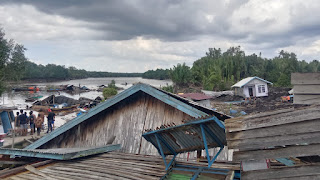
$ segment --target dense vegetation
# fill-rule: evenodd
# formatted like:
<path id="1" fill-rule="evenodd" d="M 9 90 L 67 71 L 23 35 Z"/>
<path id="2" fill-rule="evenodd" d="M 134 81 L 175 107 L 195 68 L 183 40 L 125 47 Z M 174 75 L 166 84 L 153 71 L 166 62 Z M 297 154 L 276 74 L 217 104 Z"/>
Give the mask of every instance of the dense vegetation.
<path id="1" fill-rule="evenodd" d="M 255 54 L 247 55 L 242 51 L 240 47 L 230 47 L 227 51 L 222 53 L 220 47 L 219 49 L 213 48 L 209 48 L 209 52 L 207 52 L 205 56 L 194 62 L 192 68 L 190 68 L 184 64 L 179 64 L 170 70 L 170 78 L 176 85 L 183 86 L 189 85 L 191 83 L 195 85 L 200 86 L 207 90 L 223 90 L 230 89 L 231 85 L 246 77 L 257 76 L 267 80 L 273 82 L 275 86 L 286 87 L 291 86 L 291 73 L 296 72 L 320 72 L 320 64 L 318 60 L 314 60 L 309 63 L 304 60 L 299 61 L 294 53 L 286 52 L 282 50 L 279 55 L 271 59 L 263 58 Z"/>
<path id="2" fill-rule="evenodd" d="M 103 93 L 104 99 L 107 99 L 117 94 L 117 88 L 115 84 L 115 81 L 113 80 L 112 79 L 111 83 L 109 83 L 107 87 L 103 89 Z"/>
<path id="3" fill-rule="evenodd" d="M 170 78 L 169 74 L 170 70 L 168 69 L 158 69 L 154 70 L 149 70 L 142 74 L 142 77 L 148 79 L 156 79 L 163 80 L 168 79 Z"/>
<path id="4" fill-rule="evenodd" d="M 12 40 L 8 40 L 4 38 L 5 34 L 4 32 L 1 28 L 0 31 L 0 95 L 2 94 L 5 89 L 5 81 L 14 80 L 18 80 L 22 78 L 24 73 L 25 68 L 24 64 L 27 60 L 27 59 L 24 54 L 25 49 L 23 45 L 17 44 Z"/>
<path id="5" fill-rule="evenodd" d="M 141 77 L 143 73 L 119 73 L 107 72 L 87 71 L 82 69 L 78 69 L 74 67 L 71 67 L 67 68 L 64 66 L 52 64 L 49 64 L 45 66 L 41 65 L 42 64 L 38 65 L 32 62 L 26 60 L 25 65 L 26 63 L 26 68 L 24 73 L 22 79 L 76 79 L 92 77 Z"/>

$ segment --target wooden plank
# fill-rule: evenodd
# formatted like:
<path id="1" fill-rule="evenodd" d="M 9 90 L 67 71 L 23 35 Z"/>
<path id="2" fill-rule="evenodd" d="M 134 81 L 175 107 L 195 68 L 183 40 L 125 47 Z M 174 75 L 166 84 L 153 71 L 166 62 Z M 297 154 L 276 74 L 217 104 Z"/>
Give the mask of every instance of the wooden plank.
<path id="1" fill-rule="evenodd" d="M 25 168 L 26 169 L 31 172 L 37 175 L 42 176 L 44 179 L 53 180 L 55 179 L 51 177 L 40 171 L 34 167 L 30 165 L 26 165 Z"/>
<path id="2" fill-rule="evenodd" d="M 254 138 L 246 139 L 228 140 L 228 148 L 231 149 L 238 149 L 243 150 L 258 149 L 262 149 L 267 147 L 278 146 L 286 145 L 305 144 L 315 144 L 319 143 L 320 145 L 320 131 L 318 132 L 307 133 L 297 134 L 287 135 L 283 136 L 283 135 L 278 136 L 258 137 Z"/>
<path id="3" fill-rule="evenodd" d="M 294 95 L 294 102 L 292 103 L 297 104 L 319 104 L 320 102 L 320 95 L 305 95 L 297 94 L 299 95 Z"/>
<path id="4" fill-rule="evenodd" d="M 285 124 L 304 121 L 318 119 L 320 119 L 320 107 L 318 106 L 319 107 L 314 107 L 306 109 L 294 111 L 293 112 L 283 113 L 271 116 L 264 117 L 254 118 L 244 120 L 229 122 L 228 121 L 225 125 L 227 133 L 228 132 L 233 132 L 246 130 L 272 126 Z"/>
<path id="5" fill-rule="evenodd" d="M 89 179 L 97 179 L 108 178 L 109 176 L 109 171 L 106 169 L 104 173 L 100 173 L 91 171 L 84 169 L 78 169 L 66 167 L 56 167 L 54 166 L 49 169 L 54 170 L 57 172 L 57 176 L 60 173 L 66 173 L 74 176 L 74 178 L 72 179 L 79 177 Z"/>
<path id="6" fill-rule="evenodd" d="M 87 172 L 82 173 L 81 171 L 76 171 L 76 172 L 68 170 L 69 169 L 62 170 L 64 169 L 55 169 L 50 167 L 50 170 L 49 168 L 45 168 L 47 169 L 43 172 L 49 173 L 48 172 L 56 174 L 56 176 L 61 176 L 65 178 L 72 179 L 82 180 L 95 179 L 101 179 L 104 177 L 91 175 L 89 174 L 84 174 Z M 104 175 L 105 180 L 107 178 L 115 179 L 115 177 L 114 176 L 110 176 L 107 174 Z"/>
<path id="7" fill-rule="evenodd" d="M 261 137 L 270 137 L 284 135 L 289 135 L 314 132 L 319 132 L 320 122 L 319 120 L 306 120 L 308 121 L 281 125 L 268 127 L 266 128 L 253 129 L 249 130 L 236 132 L 232 133 L 226 133 L 227 137 L 227 141 L 228 140 L 247 139 Z"/>
<path id="8" fill-rule="evenodd" d="M 74 164 L 70 165 L 71 166 L 73 167 L 82 166 L 86 167 L 95 166 L 94 170 L 101 168 L 99 167 L 104 167 L 104 165 L 107 167 L 103 168 L 104 169 L 106 168 L 111 169 L 116 169 L 128 172 L 138 172 L 142 174 L 150 174 L 154 175 L 161 176 L 165 174 L 165 169 L 164 165 L 161 169 L 159 168 L 150 168 L 143 166 L 138 165 L 140 164 L 132 165 L 116 163 L 112 164 L 97 163 L 95 164 L 94 162 L 90 163 L 89 162 L 85 164 L 81 163 L 81 165 L 79 164 Z M 69 165 L 65 165 L 64 167 L 68 167 Z"/>
<path id="9" fill-rule="evenodd" d="M 294 95 L 299 94 L 320 94 L 320 84 L 316 85 L 294 85 L 293 91 L 294 89 Z"/>
<path id="10" fill-rule="evenodd" d="M 298 84 L 304 84 L 302 85 L 309 84 L 320 84 L 320 73 L 292 73 L 291 76 L 291 84 L 295 85 Z"/>
<path id="11" fill-rule="evenodd" d="M 271 179 L 290 178 L 298 178 L 306 176 L 310 176 L 319 177 L 320 175 L 320 166 L 318 163 L 317 165 L 313 165 L 297 166 L 279 168 L 275 168 L 264 170 L 260 170 L 244 172 L 241 173 L 241 179 L 246 180 L 250 180 L 254 179 L 256 180 Z"/>
<path id="12" fill-rule="evenodd" d="M 229 171 L 225 179 L 226 180 L 233 180 L 234 178 L 235 172 L 233 171 Z"/>
<path id="13" fill-rule="evenodd" d="M 10 170 L 0 171 L 0 178 L 4 178 L 11 175 L 26 171 L 26 169 L 22 166 L 19 167 L 11 169 Z M 31 164 L 32 166 L 36 168 L 41 166 L 49 164 L 55 162 L 52 160 L 45 160 L 47 161 L 42 161 L 37 163 Z"/>
<path id="14" fill-rule="evenodd" d="M 242 116 L 228 119 L 225 120 L 225 124 L 234 122 L 239 121 L 244 121 L 248 119 L 261 118 L 265 117 L 272 116 L 279 114 L 287 113 L 288 112 L 292 112 L 298 109 L 293 108 L 289 108 L 287 109 L 283 109 L 272 111 L 271 111 L 260 113 L 255 114 L 251 115 Z M 302 108 L 300 109 L 304 109 L 306 108 Z"/>
<path id="15" fill-rule="evenodd" d="M 313 145 L 307 145 L 293 146 L 289 146 L 282 148 L 276 148 L 270 149 L 260 150 L 242 151 L 234 152 L 234 161 L 252 160 L 269 159 L 284 158 L 295 157 L 299 157 L 316 155 L 320 155 L 320 144 L 315 144 Z"/>

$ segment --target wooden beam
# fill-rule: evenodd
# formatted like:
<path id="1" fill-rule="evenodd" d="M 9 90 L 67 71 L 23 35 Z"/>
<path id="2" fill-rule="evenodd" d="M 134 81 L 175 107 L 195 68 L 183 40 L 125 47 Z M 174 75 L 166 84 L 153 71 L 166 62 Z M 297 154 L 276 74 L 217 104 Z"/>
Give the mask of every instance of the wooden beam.
<path id="1" fill-rule="evenodd" d="M 276 148 L 261 150 L 241 151 L 235 152 L 233 157 L 235 162 L 236 161 L 250 160 L 271 159 L 282 158 L 295 157 L 299 157 L 316 155 L 320 155 L 320 144 L 315 144 L 313 145 L 309 145 L 291 146 L 280 148 Z"/>
<path id="2" fill-rule="evenodd" d="M 320 177 L 320 164 L 315 164 L 317 165 L 294 166 L 290 167 L 274 168 L 263 170 L 259 170 L 244 172 L 241 173 L 241 179 L 245 180 L 249 180 L 256 179 L 254 180 L 275 179 L 289 178 L 292 179 L 302 179 L 303 177 L 306 179 L 319 179 Z"/>
<path id="3" fill-rule="evenodd" d="M 242 150 L 259 149 L 263 149 L 267 147 L 279 146 L 288 145 L 305 144 L 303 143 L 311 144 L 315 144 L 319 143 L 320 145 L 320 130 L 319 132 L 305 133 L 300 134 L 296 134 L 281 136 L 283 135 L 277 136 L 261 137 L 246 139 L 244 139 L 228 140 L 228 148 L 231 149 L 238 149 Z"/>
<path id="4" fill-rule="evenodd" d="M 320 119 L 320 107 L 315 107 L 311 108 L 287 113 L 283 113 L 271 116 L 262 117 L 256 118 L 251 118 L 249 119 L 230 122 L 226 120 L 226 125 L 225 123 L 226 131 L 229 132 L 233 132 L 247 130 L 274 126 L 279 125 L 305 121 L 317 119 Z"/>
<path id="5" fill-rule="evenodd" d="M 25 166 L 19 166 L 21 167 L 13 168 L 14 169 L 0 171 L 0 178 L 4 178 L 11 175 L 26 171 L 27 170 L 23 167 Z M 32 166 L 36 168 L 44 165 L 49 164 L 55 162 L 52 160 L 45 160 L 47 161 L 42 161 L 37 163 L 31 164 Z"/>
<path id="6" fill-rule="evenodd" d="M 310 84 L 320 84 L 320 73 L 292 73 L 291 76 L 291 84 L 295 85 L 298 84 L 303 84 L 301 85 Z"/>
<path id="7" fill-rule="evenodd" d="M 26 169 L 31 172 L 44 178 L 44 179 L 51 180 L 55 180 L 55 178 L 53 178 L 42 172 L 34 167 L 30 165 L 26 165 L 25 168 Z"/>
<path id="8" fill-rule="evenodd" d="M 319 126 L 320 128 L 320 122 L 319 118 L 314 120 L 309 120 L 301 122 L 286 124 L 268 127 L 269 128 L 264 128 L 254 129 L 243 131 L 231 133 L 226 133 L 227 140 L 247 139 L 251 138 L 266 137 L 271 137 L 283 135 L 287 136 L 288 135 L 299 134 L 303 133 L 318 132 L 320 131 Z"/>

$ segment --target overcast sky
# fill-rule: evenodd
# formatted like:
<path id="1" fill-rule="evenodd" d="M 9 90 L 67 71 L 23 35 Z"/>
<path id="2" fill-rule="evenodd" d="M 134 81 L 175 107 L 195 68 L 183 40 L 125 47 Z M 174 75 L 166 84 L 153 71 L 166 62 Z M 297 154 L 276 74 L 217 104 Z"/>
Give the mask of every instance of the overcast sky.
<path id="1" fill-rule="evenodd" d="M 189 66 L 196 60 L 204 56 L 209 47 L 220 48 L 224 51 L 231 46 L 240 46 L 248 54 L 261 52 L 263 57 L 275 57 L 281 49 L 296 53 L 299 59 L 310 61 L 320 58 L 320 2 L 316 0 L 115 0 L 111 1 L 103 0 L 7 0 L 0 2 L 0 25 L 4 30 L 7 38 L 11 38 L 22 44 L 28 49 L 26 55 L 31 61 L 42 64 L 52 63 L 90 70 L 117 72 L 143 72 L 150 69 L 163 68 L 170 68 L 179 63 L 186 62 Z"/>

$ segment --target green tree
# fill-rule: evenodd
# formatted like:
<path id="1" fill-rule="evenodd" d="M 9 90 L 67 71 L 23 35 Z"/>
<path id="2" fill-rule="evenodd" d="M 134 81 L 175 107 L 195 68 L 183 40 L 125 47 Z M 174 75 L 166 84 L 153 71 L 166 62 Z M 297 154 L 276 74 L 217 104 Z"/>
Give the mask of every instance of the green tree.
<path id="1" fill-rule="evenodd" d="M 185 86 L 189 84 L 192 79 L 192 75 L 191 72 L 190 67 L 186 66 L 186 64 L 184 63 L 182 64 L 178 64 L 171 69 L 170 70 L 170 77 L 173 82 L 177 85 L 180 86 Z"/>
<path id="2" fill-rule="evenodd" d="M 103 95 L 105 99 L 109 99 L 108 98 L 117 94 L 117 90 L 115 88 L 111 88 L 107 87 L 108 88 L 104 88 L 103 91 Z"/>

